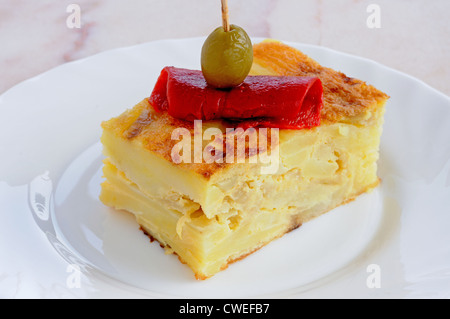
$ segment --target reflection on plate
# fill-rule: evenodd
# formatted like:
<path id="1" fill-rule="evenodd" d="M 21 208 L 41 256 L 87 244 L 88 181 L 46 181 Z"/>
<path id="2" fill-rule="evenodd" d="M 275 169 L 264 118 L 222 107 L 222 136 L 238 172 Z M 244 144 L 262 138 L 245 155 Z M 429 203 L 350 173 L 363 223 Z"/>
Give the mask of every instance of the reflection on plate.
<path id="1" fill-rule="evenodd" d="M 159 41 L 107 52 L 59 67 L 15 87 L 0 97 L 0 135 L 5 138 L 0 141 L 1 158 L 0 163 L 0 232 L 3 237 L 0 243 L 1 256 L 9 256 L 0 267 L 0 297 L 208 297 L 359 297 L 450 297 L 450 210 L 450 127 L 450 99 L 415 79 L 371 61 L 315 46 L 289 43 L 325 65 L 366 81 L 390 94 L 381 146 L 379 173 L 383 183 L 375 191 L 308 223 L 206 281 L 196 281 L 188 268 L 143 235 L 131 215 L 114 211 L 102 205 L 98 199 L 101 180 L 102 153 L 99 141 L 101 121 L 119 114 L 149 94 L 161 69 L 167 65 L 199 69 L 199 57 L 203 38 Z"/>

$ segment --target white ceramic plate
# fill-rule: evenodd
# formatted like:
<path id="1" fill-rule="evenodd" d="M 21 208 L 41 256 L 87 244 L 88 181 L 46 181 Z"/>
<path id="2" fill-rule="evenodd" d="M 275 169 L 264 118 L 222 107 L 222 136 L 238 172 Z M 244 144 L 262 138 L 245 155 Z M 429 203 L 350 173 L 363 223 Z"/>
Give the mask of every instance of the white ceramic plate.
<path id="1" fill-rule="evenodd" d="M 222 298 L 278 297 L 331 298 L 446 298 L 450 296 L 450 99 L 416 79 L 371 61 L 315 46 L 290 43 L 323 64 L 374 85 L 390 95 L 381 147 L 379 174 L 383 181 L 378 189 L 309 223 L 279 239 L 206 281 L 196 281 L 191 271 L 173 255 L 165 255 L 163 250 L 140 232 L 132 217 L 105 207 L 98 200 L 101 178 L 100 122 L 121 113 L 150 94 L 161 69 L 168 65 L 198 69 L 202 38 L 160 41 L 106 52 L 86 59 L 63 65 L 19 85 L 0 96 L 0 298 L 150 298 L 155 297 Z"/>

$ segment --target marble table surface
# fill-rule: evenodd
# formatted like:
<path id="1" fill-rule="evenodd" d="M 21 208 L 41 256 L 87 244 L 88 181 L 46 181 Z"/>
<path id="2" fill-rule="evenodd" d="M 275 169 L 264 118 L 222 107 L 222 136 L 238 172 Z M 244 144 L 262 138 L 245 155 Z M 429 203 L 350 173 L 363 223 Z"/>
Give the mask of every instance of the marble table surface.
<path id="1" fill-rule="evenodd" d="M 450 11 L 450 1 L 446 0 L 332 0 L 229 0 L 231 22 L 243 26 L 251 36 L 275 38 L 282 40 L 313 44 L 368 58 L 418 78 L 446 95 L 450 95 L 450 23 L 447 16 Z M 39 74 L 61 64 L 86 57 L 102 51 L 160 39 L 205 36 L 221 24 L 220 0 L 130 0 L 126 1 L 86 0 L 60 1 L 52 0 L 0 0 L 0 68 L 2 75 L 0 79 L 0 94 L 22 81 Z M 79 24 L 73 15 L 79 11 Z"/>

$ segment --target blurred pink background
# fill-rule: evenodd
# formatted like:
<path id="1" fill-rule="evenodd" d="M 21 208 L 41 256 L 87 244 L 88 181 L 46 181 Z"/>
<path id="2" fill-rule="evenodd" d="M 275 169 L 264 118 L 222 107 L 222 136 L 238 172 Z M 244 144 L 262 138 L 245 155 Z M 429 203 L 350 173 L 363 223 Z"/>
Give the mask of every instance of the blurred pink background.
<path id="1" fill-rule="evenodd" d="M 244 27 L 251 36 L 275 38 L 281 40 L 315 44 L 371 59 L 416 77 L 450 96 L 450 23 L 448 17 L 450 10 L 450 1 L 446 0 L 327 0 L 229 0 L 230 22 Z M 221 25 L 220 0 L 129 0 L 125 1 L 111 0 L 74 0 L 70 1 L 52 0 L 0 0 L 0 69 L 2 73 L 0 80 L 0 94 L 20 82 L 66 62 L 86 57 L 105 50 L 161 39 L 206 36 L 216 27 Z M 71 13 L 66 10 L 70 4 L 78 4 L 81 10 L 81 28 L 70 29 L 66 23 Z M 373 12 L 367 10 L 370 4 L 376 4 L 380 10 L 380 28 L 369 28 L 366 22 Z"/>

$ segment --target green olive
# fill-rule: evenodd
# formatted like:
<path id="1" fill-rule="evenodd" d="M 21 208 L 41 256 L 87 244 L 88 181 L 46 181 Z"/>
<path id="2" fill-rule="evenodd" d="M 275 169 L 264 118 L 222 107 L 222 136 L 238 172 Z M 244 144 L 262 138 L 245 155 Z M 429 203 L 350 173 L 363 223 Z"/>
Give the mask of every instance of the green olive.
<path id="1" fill-rule="evenodd" d="M 237 86 L 243 82 L 248 75 L 252 66 L 253 60 L 253 48 L 251 40 L 247 33 L 241 27 L 234 25 L 230 25 L 230 31 L 225 31 L 223 27 L 219 27 L 212 32 L 206 40 L 202 48 L 201 59 L 202 72 L 208 84 L 217 88 L 228 88 Z"/>

